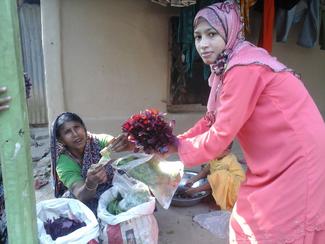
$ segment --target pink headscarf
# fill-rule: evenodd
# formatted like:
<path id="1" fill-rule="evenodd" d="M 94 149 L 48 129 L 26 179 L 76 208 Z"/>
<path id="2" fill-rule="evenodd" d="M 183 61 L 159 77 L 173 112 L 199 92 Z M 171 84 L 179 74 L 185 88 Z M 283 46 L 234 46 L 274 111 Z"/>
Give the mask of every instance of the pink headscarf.
<path id="1" fill-rule="evenodd" d="M 204 18 L 221 36 L 224 40 L 226 44 L 224 51 L 220 53 L 215 63 L 215 64 L 210 65 L 211 70 L 211 74 L 209 78 L 209 85 L 211 88 L 207 106 L 208 111 L 206 117 L 211 123 L 214 123 L 216 111 L 218 106 L 218 99 L 222 86 L 222 76 L 231 68 L 238 65 L 259 64 L 268 66 L 275 72 L 286 71 L 290 71 L 287 67 L 280 63 L 273 57 L 268 54 L 266 50 L 259 48 L 244 40 L 243 31 L 242 33 L 243 25 L 241 19 L 239 7 L 234 1 L 226 1 L 222 3 L 217 3 L 204 8 L 198 12 L 194 20 L 194 28 L 198 23 L 199 18 Z"/>

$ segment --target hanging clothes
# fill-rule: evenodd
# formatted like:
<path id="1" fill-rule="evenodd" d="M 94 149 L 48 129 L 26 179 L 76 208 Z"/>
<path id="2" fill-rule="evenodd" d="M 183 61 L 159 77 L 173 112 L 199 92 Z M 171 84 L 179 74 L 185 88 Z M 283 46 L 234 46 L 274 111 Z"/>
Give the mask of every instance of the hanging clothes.
<path id="1" fill-rule="evenodd" d="M 276 8 L 280 8 L 282 9 L 289 10 L 297 4 L 300 0 L 276 0 Z"/>
<path id="2" fill-rule="evenodd" d="M 182 8 L 180 14 L 179 19 L 178 36 L 177 41 L 181 46 L 181 48 L 183 56 L 183 63 L 185 66 L 186 73 L 187 71 L 190 76 L 192 73 L 192 66 L 195 58 L 197 54 L 196 51 L 193 33 L 193 20 L 197 11 L 196 12 L 196 7 L 197 6 L 193 5 L 188 7 Z"/>
<path id="3" fill-rule="evenodd" d="M 256 0 L 240 0 L 240 4 L 241 16 L 243 17 L 244 25 L 245 34 L 251 33 L 250 32 L 250 27 L 249 16 L 250 8 L 258 1 Z"/>
<path id="4" fill-rule="evenodd" d="M 293 25 L 303 20 L 303 25 L 298 38 L 297 44 L 304 47 L 309 48 L 314 47 L 316 43 L 319 30 L 319 23 L 320 13 L 319 15 L 320 1 L 318 0 L 301 0 L 290 9 L 279 8 L 277 13 L 276 26 L 276 41 L 281 42 L 286 42 L 290 30 Z"/>
<path id="5" fill-rule="evenodd" d="M 156 3 L 165 7 L 167 7 L 169 3 L 169 1 L 165 0 L 150 0 L 154 3 Z"/>
<path id="6" fill-rule="evenodd" d="M 171 6 L 174 7 L 184 7 L 189 6 L 195 4 L 196 4 L 196 0 L 171 0 L 170 3 Z"/>
<path id="7" fill-rule="evenodd" d="M 273 34 L 274 19 L 275 11 L 274 0 L 267 0 L 263 2 L 263 22 L 262 20 L 260 35 L 258 45 L 259 46 L 265 49 L 270 53 L 272 52 Z"/>
<path id="8" fill-rule="evenodd" d="M 325 0 L 321 0 L 320 3 L 320 28 L 319 41 L 320 49 L 325 50 Z"/>
<path id="9" fill-rule="evenodd" d="M 189 6 L 195 4 L 196 4 L 196 0 L 150 0 L 153 2 L 159 4 L 163 6 L 167 6 L 169 5 L 173 7 L 184 7 Z"/>

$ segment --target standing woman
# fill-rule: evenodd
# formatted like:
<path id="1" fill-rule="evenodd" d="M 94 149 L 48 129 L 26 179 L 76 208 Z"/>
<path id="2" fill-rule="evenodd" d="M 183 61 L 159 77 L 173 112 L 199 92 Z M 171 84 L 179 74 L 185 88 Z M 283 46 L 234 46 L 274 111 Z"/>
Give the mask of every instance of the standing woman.
<path id="1" fill-rule="evenodd" d="M 66 112 L 58 116 L 52 125 L 51 138 L 52 175 L 55 191 L 55 197 L 69 196 L 69 194 L 83 202 L 96 214 L 99 196 L 111 186 L 113 175 L 113 169 L 110 165 L 93 167 L 92 165 L 98 163 L 101 157 L 100 151 L 105 147 L 113 137 L 105 134 L 96 135 L 87 132 L 85 125 L 81 118 L 77 114 Z"/>
<path id="2" fill-rule="evenodd" d="M 241 185 L 236 204 L 233 210 L 230 223 L 230 243 L 260 243 L 264 244 L 287 243 L 324 244 L 325 238 L 325 124 L 315 104 L 297 75 L 265 51 L 244 40 L 242 33 L 242 27 L 238 5 L 232 1 L 210 5 L 198 12 L 194 22 L 194 32 L 196 48 L 203 61 L 210 66 L 212 71 L 209 81 L 211 89 L 207 107 L 208 111 L 205 117 L 184 134 L 179 136 L 178 146 L 170 146 L 170 152 L 178 152 L 180 158 L 187 167 L 195 166 L 214 159 L 221 155 L 229 144 L 237 137 L 247 162 L 246 180 Z"/>

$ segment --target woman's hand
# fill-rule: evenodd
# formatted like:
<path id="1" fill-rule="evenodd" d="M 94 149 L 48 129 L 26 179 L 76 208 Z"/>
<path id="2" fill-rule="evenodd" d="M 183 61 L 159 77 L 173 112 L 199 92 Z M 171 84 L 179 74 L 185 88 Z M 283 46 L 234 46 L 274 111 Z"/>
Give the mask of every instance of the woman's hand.
<path id="1" fill-rule="evenodd" d="M 185 191 L 185 194 L 191 196 L 192 196 L 197 193 L 200 192 L 200 189 L 196 188 L 189 188 L 189 189 Z"/>
<path id="2" fill-rule="evenodd" d="M 9 103 L 11 99 L 11 97 L 9 96 L 5 96 L 7 97 L 0 98 L 0 111 L 3 111 L 9 109 L 10 105 L 9 107 Z M 7 88 L 5 87 L 0 87 L 0 95 L 5 94 L 7 92 Z"/>
<path id="3" fill-rule="evenodd" d="M 150 152 L 150 154 L 154 154 L 155 155 L 159 158 L 166 159 L 174 153 L 177 153 L 178 151 L 178 149 L 176 145 L 168 145 L 168 151 L 164 153 L 159 153 L 154 151 Z"/>
<path id="4" fill-rule="evenodd" d="M 134 149 L 134 144 L 128 140 L 127 136 L 124 134 L 120 134 L 120 135 L 112 139 L 109 143 L 108 147 L 114 152 L 131 151 L 135 150 Z"/>
<path id="5" fill-rule="evenodd" d="M 85 203 L 86 202 L 94 198 L 96 193 L 97 188 L 99 184 L 106 183 L 108 179 L 105 169 L 102 165 L 93 164 L 89 169 L 87 172 L 87 176 L 85 180 L 85 182 L 77 182 L 72 186 L 70 190 L 77 199 Z"/>
<path id="6" fill-rule="evenodd" d="M 205 191 L 211 191 L 211 187 L 209 183 L 206 183 L 204 184 L 194 188 L 192 187 L 185 191 L 185 195 L 186 194 L 190 196 L 192 196 L 197 193 Z"/>
<path id="7" fill-rule="evenodd" d="M 193 177 L 189 179 L 188 179 L 185 184 L 186 187 L 192 187 L 192 186 L 197 180 Z"/>
<path id="8" fill-rule="evenodd" d="M 87 173 L 87 178 L 86 176 L 85 184 L 87 189 L 96 189 L 99 184 L 106 183 L 108 179 L 107 176 L 105 169 L 102 165 L 101 165 L 94 167 L 90 167 Z"/>

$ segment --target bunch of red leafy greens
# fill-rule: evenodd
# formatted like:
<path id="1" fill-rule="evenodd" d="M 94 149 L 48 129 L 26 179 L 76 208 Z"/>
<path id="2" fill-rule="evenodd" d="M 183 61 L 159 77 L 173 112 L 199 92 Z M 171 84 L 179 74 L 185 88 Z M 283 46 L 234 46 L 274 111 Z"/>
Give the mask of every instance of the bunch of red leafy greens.
<path id="1" fill-rule="evenodd" d="M 146 153 L 151 153 L 155 152 L 160 153 L 164 153 L 168 152 L 168 145 L 176 144 L 176 136 L 174 136 L 172 132 L 174 124 L 174 121 L 169 122 L 164 118 L 165 114 L 153 109 L 149 109 L 142 111 L 138 114 L 135 114 L 125 121 L 122 127 L 122 131 L 127 134 L 128 138 L 131 142 L 135 143 L 135 151 L 143 150 Z"/>
<path id="2" fill-rule="evenodd" d="M 76 219 L 70 219 L 66 217 L 60 216 L 59 218 L 47 219 L 45 223 L 44 222 L 44 227 L 46 231 L 46 233 L 50 235 L 52 239 L 52 240 L 56 240 L 58 237 L 65 236 L 80 228 L 84 226 L 86 226 L 85 222 L 81 222 L 80 220 Z"/>

